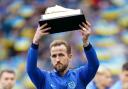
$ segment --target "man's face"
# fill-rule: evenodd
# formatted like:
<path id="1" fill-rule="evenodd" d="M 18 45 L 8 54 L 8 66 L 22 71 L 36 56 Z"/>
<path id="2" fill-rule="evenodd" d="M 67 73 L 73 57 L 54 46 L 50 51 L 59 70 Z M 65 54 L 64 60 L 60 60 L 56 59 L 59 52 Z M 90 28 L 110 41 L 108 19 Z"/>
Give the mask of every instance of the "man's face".
<path id="1" fill-rule="evenodd" d="M 128 83 L 128 71 L 124 70 L 123 72 L 122 70 L 121 79 L 123 82 L 124 83 Z"/>
<path id="2" fill-rule="evenodd" d="M 107 87 L 111 86 L 112 82 L 112 76 L 110 72 L 111 71 L 106 71 L 108 70 L 104 71 L 103 73 L 97 73 L 96 77 L 95 80 L 96 78 L 96 83 L 105 87 Z"/>
<path id="3" fill-rule="evenodd" d="M 111 86 L 112 82 L 112 73 L 111 75 L 110 71 L 106 71 L 103 78 L 104 84 L 104 86 L 108 86 L 107 87 Z"/>
<path id="4" fill-rule="evenodd" d="M 4 72 L 1 77 L 0 80 L 1 85 L 3 88 L 4 89 L 12 89 L 15 83 L 15 74 L 6 72 Z"/>
<path id="5" fill-rule="evenodd" d="M 71 59 L 71 54 L 69 54 L 68 55 L 67 50 L 65 46 L 66 45 L 59 45 L 57 46 L 53 46 L 51 49 L 51 59 L 53 66 L 56 70 L 56 71 L 60 72 L 64 72 L 64 70 L 66 70 L 68 66 L 69 62 L 70 57 Z"/>

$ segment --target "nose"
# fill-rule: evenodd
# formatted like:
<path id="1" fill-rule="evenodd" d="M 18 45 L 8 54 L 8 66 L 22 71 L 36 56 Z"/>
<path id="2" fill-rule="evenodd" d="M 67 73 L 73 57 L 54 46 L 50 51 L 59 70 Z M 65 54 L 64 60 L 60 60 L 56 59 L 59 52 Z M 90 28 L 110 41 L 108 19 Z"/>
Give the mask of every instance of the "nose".
<path id="1" fill-rule="evenodd" d="M 6 81 L 9 83 L 7 84 L 10 84 L 14 81 L 11 80 Z"/>
<path id="2" fill-rule="evenodd" d="M 58 62 L 60 61 L 60 57 L 58 55 L 56 58 L 57 63 Z"/>

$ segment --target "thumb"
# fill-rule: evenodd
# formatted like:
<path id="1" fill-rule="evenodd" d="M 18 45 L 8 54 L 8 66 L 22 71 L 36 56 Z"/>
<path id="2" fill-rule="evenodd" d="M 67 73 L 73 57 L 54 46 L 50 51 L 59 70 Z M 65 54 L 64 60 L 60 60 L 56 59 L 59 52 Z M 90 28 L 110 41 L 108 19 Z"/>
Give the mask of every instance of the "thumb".
<path id="1" fill-rule="evenodd" d="M 81 29 L 80 32 L 83 37 L 84 35 L 84 33 Z"/>

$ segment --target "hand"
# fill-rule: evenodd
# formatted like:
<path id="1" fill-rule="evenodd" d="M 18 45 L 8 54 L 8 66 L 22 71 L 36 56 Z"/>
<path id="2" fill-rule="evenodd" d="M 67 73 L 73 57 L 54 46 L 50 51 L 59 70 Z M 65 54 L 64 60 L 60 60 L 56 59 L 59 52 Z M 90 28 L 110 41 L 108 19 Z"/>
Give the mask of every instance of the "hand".
<path id="1" fill-rule="evenodd" d="M 45 24 L 40 27 L 39 25 L 38 27 L 35 34 L 33 39 L 33 43 L 38 45 L 41 38 L 44 36 L 49 34 L 47 31 L 51 29 L 51 27 L 46 28 L 46 27 L 48 24 L 46 22 Z"/>
<path id="2" fill-rule="evenodd" d="M 82 25 L 79 25 L 81 29 L 80 32 L 81 32 L 83 39 L 83 42 L 84 44 L 87 44 L 88 41 L 88 39 L 90 35 L 93 32 L 91 31 L 91 24 L 88 22 L 86 24 L 84 22 L 82 22 Z M 83 25 L 83 26 L 82 26 Z"/>

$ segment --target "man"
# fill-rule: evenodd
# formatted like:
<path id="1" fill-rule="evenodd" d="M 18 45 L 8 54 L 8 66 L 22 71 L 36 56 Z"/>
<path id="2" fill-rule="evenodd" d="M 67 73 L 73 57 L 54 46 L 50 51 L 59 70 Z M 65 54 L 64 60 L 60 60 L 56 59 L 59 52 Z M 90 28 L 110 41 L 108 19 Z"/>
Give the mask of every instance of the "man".
<path id="1" fill-rule="evenodd" d="M 86 89 L 109 89 L 112 83 L 112 74 L 110 70 L 111 69 L 105 68 L 107 67 L 100 66 L 95 77 L 93 81 L 89 83 Z"/>
<path id="2" fill-rule="evenodd" d="M 0 89 L 13 89 L 14 86 L 16 81 L 16 75 L 14 71 L 12 70 L 2 70 L 0 73 Z"/>
<path id="3" fill-rule="evenodd" d="M 79 68 L 73 70 L 69 70 L 69 62 L 72 56 L 70 47 L 65 41 L 57 40 L 53 41 L 50 46 L 51 59 L 53 66 L 55 69 L 55 71 L 50 72 L 44 71 L 46 70 L 41 71 L 37 66 L 37 60 L 38 52 L 38 48 L 41 37 L 45 37 L 44 36 L 49 34 L 48 32 L 44 32 L 50 29 L 50 27 L 46 28 L 47 24 L 42 25 L 42 26 L 37 28 L 37 30 L 33 39 L 33 42 L 28 53 L 27 67 L 27 71 L 30 78 L 37 88 L 38 89 L 85 89 L 88 83 L 92 80 L 95 75 L 99 65 L 99 61 L 98 60 L 95 52 L 93 48 L 89 42 L 88 41 L 88 37 L 90 36 L 91 32 L 90 24 L 88 22 L 87 24 L 83 23 L 83 26 L 80 25 L 81 31 L 83 38 L 83 43 L 84 51 L 88 60 L 88 63 L 85 65 Z"/>
<path id="4" fill-rule="evenodd" d="M 120 80 L 115 83 L 112 87 L 111 89 L 128 89 L 128 62 L 127 62 L 123 64 L 122 68 L 122 72 L 120 76 Z"/>
<path id="5" fill-rule="evenodd" d="M 44 24 L 40 27 L 38 26 L 37 30 L 33 39 L 33 42 L 29 50 L 28 55 L 27 66 L 27 70 L 28 74 L 32 81 L 35 85 L 37 89 L 85 89 L 87 85 L 93 78 L 94 77 L 99 66 L 99 62 L 97 58 L 96 54 L 92 46 L 88 41 L 88 39 L 91 33 L 91 26 L 87 21 L 87 24 L 86 25 L 83 21 L 82 25 L 79 25 L 81 29 L 80 31 L 82 35 L 84 51 L 86 55 L 88 62 L 88 63 L 83 66 L 82 66 L 79 68 L 71 70 L 69 68 L 69 62 L 72 57 L 71 48 L 69 44 L 63 40 L 57 40 L 53 41 L 50 45 L 50 55 L 52 64 L 55 70 L 54 70 L 50 72 L 44 70 L 40 70 L 37 66 L 38 50 L 39 43 L 41 38 L 44 37 L 50 33 L 47 32 L 53 28 L 47 27 L 47 24 Z"/>

